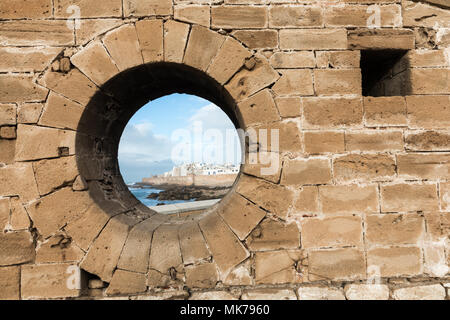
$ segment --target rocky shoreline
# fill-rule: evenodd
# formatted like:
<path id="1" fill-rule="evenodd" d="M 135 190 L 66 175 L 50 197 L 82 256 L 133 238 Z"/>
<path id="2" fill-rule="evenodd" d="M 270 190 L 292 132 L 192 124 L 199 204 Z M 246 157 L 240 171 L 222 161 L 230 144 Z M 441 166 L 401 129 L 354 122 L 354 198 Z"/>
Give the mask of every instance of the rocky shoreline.
<path id="1" fill-rule="evenodd" d="M 225 196 L 231 188 L 231 186 L 206 187 L 202 186 L 184 186 L 164 184 L 158 185 L 152 185 L 139 183 L 132 186 L 132 187 L 137 188 L 153 188 L 162 189 L 163 191 L 156 193 L 152 193 L 147 196 L 148 199 L 160 200 L 161 201 L 186 200 L 184 201 L 192 200 L 199 201 L 204 200 L 219 199 Z"/>

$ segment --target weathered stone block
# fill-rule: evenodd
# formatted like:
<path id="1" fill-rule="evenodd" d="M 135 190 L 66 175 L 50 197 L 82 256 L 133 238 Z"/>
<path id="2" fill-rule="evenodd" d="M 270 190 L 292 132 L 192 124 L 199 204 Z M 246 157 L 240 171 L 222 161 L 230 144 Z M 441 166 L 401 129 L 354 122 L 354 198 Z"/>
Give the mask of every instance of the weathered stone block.
<path id="1" fill-rule="evenodd" d="M 292 52 L 277 52 L 273 54 L 270 58 L 270 64 L 275 68 L 279 69 L 302 68 L 314 68 L 316 65 L 314 53 L 311 51 L 296 51 Z"/>
<path id="2" fill-rule="evenodd" d="M 5 47 L 0 49 L 0 71 L 5 72 L 24 72 L 43 71 L 53 60 L 61 50 L 60 48 L 24 48 Z"/>
<path id="3" fill-rule="evenodd" d="M 83 19 L 79 25 L 79 29 L 75 29 L 76 39 L 76 44 L 79 45 L 85 44 L 97 36 L 103 34 L 108 31 L 119 26 L 124 22 L 120 19 Z"/>
<path id="4" fill-rule="evenodd" d="M 115 63 L 112 61 L 110 56 L 103 45 L 100 41 L 96 41 L 91 43 L 80 52 L 71 57 L 71 62 L 93 81 L 96 84 L 100 86 L 116 75 L 119 71 Z"/>
<path id="5" fill-rule="evenodd" d="M 368 268 L 377 268 L 379 271 L 379 276 L 384 277 L 388 277 L 411 276 L 420 274 L 422 271 L 422 253 L 419 247 L 393 247 L 389 248 L 380 248 L 369 250 L 367 254 L 367 262 Z"/>
<path id="6" fill-rule="evenodd" d="M 437 194 L 437 189 L 436 185 L 430 184 L 396 184 L 392 185 L 386 185 L 381 187 L 381 212 L 397 212 L 420 211 L 431 211 L 438 210 L 439 202 Z"/>
<path id="7" fill-rule="evenodd" d="M 0 127 L 0 138 L 3 139 L 16 139 L 17 135 L 16 134 L 16 127 L 14 126 L 2 126 L 4 127 Z"/>
<path id="8" fill-rule="evenodd" d="M 444 50 L 410 50 L 405 57 L 406 62 L 410 67 L 419 68 L 441 67 L 445 67 L 450 66 L 446 58 Z"/>
<path id="9" fill-rule="evenodd" d="M 103 38 L 103 42 L 109 53 L 120 71 L 121 71 L 143 64 L 143 59 L 135 26 L 130 24 L 127 24 L 110 32 Z"/>
<path id="10" fill-rule="evenodd" d="M 225 41 L 212 62 L 207 69 L 207 73 L 217 81 L 222 84 L 226 83 L 244 64 L 247 58 L 251 57 L 251 52 L 244 47 L 237 41 L 230 37 L 227 37 Z"/>
<path id="11" fill-rule="evenodd" d="M 21 278 L 21 299 L 39 299 L 54 298 L 77 297 L 80 295 L 81 291 L 80 269 L 75 265 L 66 263 L 64 264 L 54 264 L 32 265 L 27 265 L 22 267 Z"/>
<path id="12" fill-rule="evenodd" d="M 33 163 L 33 167 L 38 188 L 40 194 L 43 195 L 50 193 L 53 190 L 57 188 L 70 182 L 74 181 L 78 173 L 75 156 L 65 157 L 55 159 L 43 160 Z"/>
<path id="13" fill-rule="evenodd" d="M 237 300 L 237 297 L 236 297 L 229 293 L 225 291 L 208 291 L 206 292 L 195 292 L 190 296 L 189 300 Z"/>
<path id="14" fill-rule="evenodd" d="M 14 197 L 12 198 L 11 199 L 11 216 L 10 216 L 8 229 L 15 231 L 26 230 L 28 230 L 30 226 L 30 220 L 26 211 L 23 205 L 18 197 Z"/>
<path id="15" fill-rule="evenodd" d="M 14 163 L 15 152 L 15 148 L 16 140 L 14 140 L 0 139 L 0 150 L 2 150 L 1 154 L 0 155 L 0 163 L 6 164 L 10 164 Z"/>
<path id="16" fill-rule="evenodd" d="M 403 144 L 403 131 L 383 131 L 379 132 L 371 131 L 362 132 L 354 131 L 349 131 L 345 133 L 346 147 L 346 151 L 373 151 L 377 152 L 390 151 L 401 151 L 404 149 Z"/>
<path id="17" fill-rule="evenodd" d="M 445 288 L 439 284 L 434 284 L 432 285 L 415 286 L 411 287 L 394 289 L 393 292 L 393 298 L 397 300 L 444 300 L 446 296 Z"/>
<path id="18" fill-rule="evenodd" d="M 35 256 L 35 247 L 34 243 L 33 238 L 30 232 L 26 231 L 21 231 L 17 232 L 10 232 L 6 233 L 2 232 L 0 234 L 0 266 L 7 266 L 12 265 L 21 264 L 33 261 Z"/>
<path id="19" fill-rule="evenodd" d="M 300 246 L 300 234 L 299 229 L 296 223 L 285 223 L 270 219 L 266 219 L 255 228 L 247 239 L 246 242 L 248 248 L 253 251 L 279 250 L 284 249 L 298 249 Z"/>
<path id="20" fill-rule="evenodd" d="M 287 211 L 291 204 L 293 197 L 292 191 L 282 186 L 271 183 L 258 179 L 242 175 L 237 186 L 236 192 L 265 209 L 281 218 L 285 218 L 287 214 Z"/>
<path id="21" fill-rule="evenodd" d="M 213 256 L 214 261 L 217 265 L 218 269 L 220 272 L 219 278 L 221 279 L 227 276 L 234 267 L 246 259 L 249 255 L 249 253 L 239 240 L 224 222 L 221 217 L 216 214 L 211 214 L 211 213 L 202 219 L 199 223 L 199 225 L 208 244 L 210 250 Z"/>
<path id="22" fill-rule="evenodd" d="M 77 219 L 72 222 L 69 222 L 65 228 L 66 231 L 72 238 L 77 245 L 84 250 L 87 251 L 92 242 L 97 236 L 109 220 L 110 216 L 94 204 L 87 210 Z"/>
<path id="23" fill-rule="evenodd" d="M 330 185 L 328 186 L 319 186 L 319 195 L 323 213 L 328 214 L 345 214 L 367 212 L 365 213 L 378 212 L 378 194 L 376 185 L 359 186 L 357 185 Z"/>
<path id="24" fill-rule="evenodd" d="M 324 18 L 325 26 L 330 27 L 365 27 L 374 22 L 371 18 L 375 12 L 368 10 L 369 6 L 365 5 L 350 4 L 343 6 L 339 5 L 335 6 L 327 6 L 324 13 Z M 379 6 L 377 7 L 379 14 L 379 23 L 378 28 L 383 27 L 399 27 L 402 25 L 401 6 L 396 4 L 389 4 L 387 5 Z"/>
<path id="25" fill-rule="evenodd" d="M 253 204 L 241 196 L 237 194 L 233 194 L 229 202 L 220 209 L 219 208 L 219 213 L 225 221 L 239 238 L 239 239 L 244 240 L 266 215 L 264 211 Z"/>
<path id="26" fill-rule="evenodd" d="M 36 252 L 36 263 L 40 264 L 45 263 L 75 262 L 76 263 L 80 261 L 84 256 L 84 252 L 79 248 L 73 244 L 72 239 L 63 233 L 57 233 L 57 234 L 46 240 L 40 244 Z"/>
<path id="27" fill-rule="evenodd" d="M 251 49 L 257 49 L 261 48 L 272 49 L 278 47 L 278 32 L 275 30 L 238 30 L 232 32 L 232 35 Z"/>
<path id="28" fill-rule="evenodd" d="M 51 18 L 52 14 L 52 4 L 51 0 L 33 0 L 29 1 L 17 0 L 11 0 L 13 1 L 4 2 L 0 4 L 0 19 L 30 19 L 47 18 Z"/>
<path id="29" fill-rule="evenodd" d="M 333 161 L 333 174 L 336 181 L 343 182 L 351 182 L 381 181 L 392 180 L 396 175 L 396 166 L 394 157 L 387 155 L 368 155 L 351 154 L 344 156 L 336 157 Z"/>
<path id="30" fill-rule="evenodd" d="M 82 106 L 77 103 L 67 99 L 60 95 L 51 92 L 48 98 L 43 111 L 40 117 L 39 122 L 40 125 L 59 128 L 64 129 L 68 129 L 77 130 L 79 125 L 82 114 L 84 110 Z"/>
<path id="31" fill-rule="evenodd" d="M 16 300 L 20 299 L 20 267 L 16 266 L 12 266 L 10 267 L 6 267 L 0 268 L 0 288 L 1 286 L 0 295 L 0 299 L 5 300 Z"/>
<path id="32" fill-rule="evenodd" d="M 73 155 L 75 151 L 75 132 L 57 129 L 26 125 L 18 125 L 17 135 L 16 152 L 15 157 L 16 161 L 34 160 L 46 158 L 54 158 L 60 156 L 61 150 L 63 148 L 68 150 L 68 155 Z"/>
<path id="33" fill-rule="evenodd" d="M 315 51 L 317 67 L 320 68 L 360 68 L 360 51 L 357 50 L 353 51 Z"/>
<path id="34" fill-rule="evenodd" d="M 113 276 L 113 273 L 116 268 L 122 249 L 124 245 L 130 229 L 130 221 L 122 214 L 111 219 L 94 242 L 88 252 L 85 258 L 80 265 L 81 268 L 91 273 L 98 275 L 104 282 L 110 282 Z"/>
<path id="35" fill-rule="evenodd" d="M 54 7 L 55 17 L 60 18 L 73 18 L 73 14 L 79 13 L 82 18 L 114 17 L 122 17 L 122 4 L 121 0 L 104 0 L 100 2 L 94 2 L 87 0 L 79 0 L 75 1 L 67 0 L 55 0 Z M 74 4 L 79 12 L 73 9 Z"/>
<path id="36" fill-rule="evenodd" d="M 405 134 L 405 149 L 413 151 L 450 151 L 450 133 L 445 131 L 407 131 Z"/>
<path id="37" fill-rule="evenodd" d="M 280 48 L 283 49 L 306 50 L 343 49 L 347 49 L 347 34 L 345 29 L 328 29 L 330 30 L 322 29 L 297 29 L 293 30 L 280 30 L 279 34 L 280 40 Z"/>
<path id="38" fill-rule="evenodd" d="M 154 231 L 150 253 L 149 267 L 167 275 L 170 268 L 174 268 L 177 269 L 182 263 L 180 244 L 178 238 L 178 231 L 179 227 L 176 225 L 162 225 Z"/>
<path id="39" fill-rule="evenodd" d="M 332 288 L 320 287 L 300 287 L 297 292 L 298 292 L 299 300 L 346 300 L 342 290 Z"/>
<path id="40" fill-rule="evenodd" d="M 155 62 L 163 61 L 164 55 L 163 49 L 164 51 L 163 41 L 164 35 L 163 22 L 160 20 L 141 20 L 136 22 L 136 30 L 139 41 L 144 63 Z"/>
<path id="41" fill-rule="evenodd" d="M 44 76 L 38 82 L 42 85 L 72 100 L 82 104 L 87 105 L 98 89 L 95 84 L 77 69 L 73 69 L 67 73 L 53 72 L 49 69 Z"/>
<path id="42" fill-rule="evenodd" d="M 0 104 L 0 126 L 7 125 L 16 125 L 17 121 L 16 122 L 17 112 L 17 106 L 14 104 Z"/>
<path id="43" fill-rule="evenodd" d="M 366 279 L 366 266 L 363 251 L 350 248 L 345 249 L 339 249 L 315 251 L 310 251 L 308 255 L 308 268 L 309 280 L 313 281 L 318 280 L 332 279 L 337 280 L 345 280 Z"/>
<path id="44" fill-rule="evenodd" d="M 345 151 L 344 131 L 308 131 L 303 134 L 304 148 L 306 153 L 311 154 L 336 153 L 341 153 Z"/>
<path id="45" fill-rule="evenodd" d="M 108 287 L 106 290 L 106 295 L 121 295 L 141 293 L 146 291 L 147 287 L 145 274 L 136 273 L 117 269 L 114 274 Z"/>
<path id="46" fill-rule="evenodd" d="M 71 187 L 66 187 L 40 199 L 33 202 L 27 206 L 27 210 L 34 224 L 42 236 L 47 237 L 62 227 L 68 222 L 75 219 L 87 210 L 92 201 L 88 193 L 86 192 L 73 192 Z"/>
<path id="47" fill-rule="evenodd" d="M 273 122 L 279 120 L 280 118 L 277 112 L 276 106 L 270 90 L 266 89 L 261 91 L 239 103 L 238 106 L 241 115 L 243 119 L 243 123 L 245 127 L 250 127 L 256 124 Z"/>
<path id="48" fill-rule="evenodd" d="M 170 20 L 164 23 L 164 61 L 169 62 L 174 62 L 181 63 L 183 59 L 184 52 L 190 28 L 189 24 L 182 23 Z"/>
<path id="49" fill-rule="evenodd" d="M 162 223 L 156 219 L 152 219 L 152 217 L 133 227 L 128 236 L 118 262 L 118 268 L 129 271 L 143 273 L 147 273 L 153 232 Z"/>
<path id="50" fill-rule="evenodd" d="M 252 263 L 251 259 L 248 259 L 242 263 L 234 268 L 233 269 L 228 275 L 223 282 L 224 284 L 229 285 L 252 285 L 253 283 L 253 277 L 251 274 L 251 263 Z"/>
<path id="51" fill-rule="evenodd" d="M 348 45 L 349 49 L 402 49 L 406 50 L 415 48 L 415 38 L 412 30 L 404 29 L 376 29 L 371 30 L 365 29 L 350 30 L 348 33 Z"/>
<path id="52" fill-rule="evenodd" d="M 270 7 L 269 12 L 269 26 L 270 28 L 309 27 L 320 27 L 323 25 L 322 16 L 322 10 L 320 7 L 306 6 L 292 6 L 283 5 L 279 6 L 274 6 Z"/>
<path id="53" fill-rule="evenodd" d="M 33 102 L 39 102 L 45 100 L 48 90 L 34 84 L 32 76 L 26 75 L 16 75 L 2 74 L 0 77 L 0 103 L 10 103 Z"/>
<path id="54" fill-rule="evenodd" d="M 431 180 L 435 180 L 450 179 L 450 154 L 403 154 L 401 155 L 397 155 L 397 164 L 399 176 L 409 180 L 415 179 L 422 180 L 428 179 Z"/>
<path id="55" fill-rule="evenodd" d="M 262 28 L 267 27 L 268 22 L 267 7 L 243 6 L 221 6 L 219 7 L 211 7 L 211 23 L 212 27 L 217 28 L 226 28 L 230 29 L 239 28 Z"/>
<path id="56" fill-rule="evenodd" d="M 208 259 L 211 255 L 206 245 L 205 240 L 197 223 L 193 222 L 181 225 L 179 231 L 179 237 L 180 241 L 181 253 L 184 264 L 191 264 L 195 263 L 199 261 Z"/>
<path id="57" fill-rule="evenodd" d="M 388 285 L 378 284 L 349 284 L 344 287 L 345 294 L 348 300 L 388 300 L 390 294 Z"/>
<path id="58" fill-rule="evenodd" d="M 234 76 L 225 87 L 229 92 L 237 101 L 241 101 L 262 89 L 274 83 L 279 78 L 279 74 L 271 68 L 268 62 L 263 57 L 259 56 L 255 58 L 256 65 L 250 70 L 242 69 L 237 73 Z"/>
<path id="59" fill-rule="evenodd" d="M 300 256 L 293 251 L 268 251 L 266 252 L 261 252 L 255 253 L 254 259 L 255 261 L 255 280 L 257 284 L 273 284 L 294 283 L 298 283 L 302 281 L 301 275 L 297 273 L 295 266 Z"/>
<path id="60" fill-rule="evenodd" d="M 22 201 L 23 202 L 27 202 L 38 198 L 38 191 L 31 163 L 19 163 L 11 165 L 4 167 L 0 167 L 0 195 L 5 196 L 15 196 L 19 195 Z"/>
<path id="61" fill-rule="evenodd" d="M 312 72 L 309 70 L 298 70 L 284 69 L 279 71 L 281 76 L 272 88 L 275 94 L 280 95 L 313 95 L 314 93 L 312 76 Z"/>
<path id="62" fill-rule="evenodd" d="M 351 94 L 361 94 L 361 70 L 354 68 L 356 69 L 318 69 L 314 70 L 314 85 L 315 91 L 317 95 Z"/>
<path id="63" fill-rule="evenodd" d="M 0 21 L 0 44 L 3 46 L 55 46 L 74 45 L 74 40 L 73 23 L 69 22 L 69 27 L 67 20 L 24 20 L 20 21 Z"/>
<path id="64" fill-rule="evenodd" d="M 218 274 L 216 264 L 212 263 L 201 264 L 201 265 L 186 267 L 185 272 L 186 270 L 186 285 L 191 288 L 214 288 L 218 280 Z"/>
<path id="65" fill-rule="evenodd" d="M 276 97 L 275 100 L 276 106 L 281 117 L 284 118 L 295 117 L 299 117 L 300 115 L 300 109 L 301 102 L 300 97 Z"/>
<path id="66" fill-rule="evenodd" d="M 412 95 L 429 94 L 445 94 L 450 92 L 450 68 L 443 69 L 429 68 L 413 68 L 408 70 L 409 80 L 408 87 L 408 93 Z"/>
<path id="67" fill-rule="evenodd" d="M 366 218 L 366 239 L 370 245 L 416 244 L 420 240 L 424 233 L 425 227 L 423 217 L 416 214 L 391 214 L 387 215 L 383 214 L 384 215 L 368 215 Z"/>
<path id="68" fill-rule="evenodd" d="M 265 289 L 259 289 L 247 290 L 242 294 L 241 299 L 244 300 L 297 300 L 297 298 L 294 291 L 289 289 L 275 289 L 267 288 Z"/>
<path id="69" fill-rule="evenodd" d="M 319 195 L 317 186 L 303 186 L 300 191 L 294 206 L 295 214 L 305 214 L 310 215 L 319 213 Z"/>
<path id="70" fill-rule="evenodd" d="M 440 128 L 447 129 L 450 125 L 449 109 L 450 103 L 450 96 L 407 96 L 406 99 L 408 113 L 409 127 L 412 128 L 423 129 L 436 129 Z"/>
<path id="71" fill-rule="evenodd" d="M 124 16 L 128 17 L 129 16 L 138 16 L 159 15 L 170 15 L 172 12 L 172 1 L 168 0 L 150 0 L 146 1 L 134 0 L 124 0 L 123 3 L 124 12 Z"/>
<path id="72" fill-rule="evenodd" d="M 323 159 L 319 159 L 309 158 L 304 160 L 295 160 L 287 161 L 284 165 L 282 174 L 281 183 L 285 185 L 298 185 L 321 184 L 326 184 L 331 182 L 331 165 L 329 160 Z"/>
<path id="73" fill-rule="evenodd" d="M 362 221 L 360 217 L 356 216 L 349 216 L 345 217 L 334 217 L 321 219 L 315 218 L 310 218 L 302 220 L 301 224 L 302 234 L 302 247 L 305 248 L 333 247 L 346 246 L 362 246 L 363 242 L 363 236 Z"/>
<path id="74" fill-rule="evenodd" d="M 207 27 L 209 27 L 211 18 L 210 13 L 210 7 L 205 5 L 176 5 L 174 8 L 174 19 L 190 23 L 193 23 Z"/>
<path id="75" fill-rule="evenodd" d="M 407 124 L 406 117 L 406 102 L 404 97 L 364 97 L 364 107 L 366 126 L 404 126 Z"/>
<path id="76" fill-rule="evenodd" d="M 184 56 L 183 63 L 201 70 L 205 72 L 212 60 L 217 54 L 225 39 L 225 37 L 219 34 L 204 27 L 200 26 L 194 25 L 191 30 L 188 43 L 186 49 Z"/>
<path id="77" fill-rule="evenodd" d="M 431 27 L 429 28 L 438 27 L 450 27 L 449 18 L 450 20 L 450 15 L 448 11 L 448 3 L 444 1 L 440 0 L 433 1 L 424 1 L 427 2 L 431 2 L 441 6 L 441 9 L 437 6 L 431 6 L 427 3 L 419 3 L 411 1 L 403 1 L 403 22 L 404 26 L 413 27 Z M 444 9 L 446 6 L 447 10 Z"/>
<path id="78" fill-rule="evenodd" d="M 303 127 L 307 129 L 326 128 L 334 128 L 349 127 L 361 125 L 363 118 L 363 110 L 361 98 L 339 98 L 311 97 L 311 98 L 302 98 L 304 116 L 303 123 Z"/>
<path id="79" fill-rule="evenodd" d="M 450 182 L 444 183 L 446 182 L 441 182 L 439 186 L 440 196 L 441 206 L 441 210 L 444 211 L 450 211 Z"/>
<path id="80" fill-rule="evenodd" d="M 42 103 L 26 103 L 28 104 L 23 104 L 18 107 L 17 114 L 17 121 L 18 123 L 27 124 L 33 124 L 37 123 L 41 115 L 43 108 L 44 107 Z"/>

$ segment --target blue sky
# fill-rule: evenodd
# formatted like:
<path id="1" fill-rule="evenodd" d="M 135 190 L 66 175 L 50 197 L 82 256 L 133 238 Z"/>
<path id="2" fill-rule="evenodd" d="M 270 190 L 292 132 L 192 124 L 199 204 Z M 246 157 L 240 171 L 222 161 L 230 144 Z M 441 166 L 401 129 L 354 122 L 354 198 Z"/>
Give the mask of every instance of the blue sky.
<path id="1" fill-rule="evenodd" d="M 147 176 L 164 172 L 170 170 L 175 163 L 201 161 L 215 163 L 231 162 L 236 163 L 240 162 L 239 144 L 237 135 L 233 124 L 226 114 L 218 107 L 209 101 L 196 96 L 184 94 L 172 94 L 152 101 L 143 106 L 133 117 L 129 122 L 122 135 L 119 147 L 119 166 L 126 183 L 136 182 Z M 228 133 L 230 140 L 225 140 Z M 221 133 L 224 138 L 219 138 Z M 202 137 L 201 141 L 197 137 Z"/>

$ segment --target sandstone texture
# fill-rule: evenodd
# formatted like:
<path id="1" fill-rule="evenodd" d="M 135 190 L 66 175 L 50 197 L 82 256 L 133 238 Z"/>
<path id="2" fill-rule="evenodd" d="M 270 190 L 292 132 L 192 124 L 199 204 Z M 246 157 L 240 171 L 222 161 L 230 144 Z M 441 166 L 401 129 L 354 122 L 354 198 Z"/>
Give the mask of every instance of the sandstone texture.
<path id="1" fill-rule="evenodd" d="M 445 0 L 290 1 L 118 0 L 13 0 L 0 2 L 0 299 L 290 299 L 294 300 L 449 299 L 450 237 L 450 8 Z M 245 156 L 256 156 L 257 164 L 247 159 L 235 184 L 220 203 L 200 213 L 160 215 L 141 204 L 126 188 L 117 165 L 117 148 L 126 122 L 146 102 L 174 92 L 195 94 L 217 103 L 246 134 Z M 258 140 L 251 132 L 267 132 L 267 141 Z M 261 159 L 271 159 L 272 170 Z"/>

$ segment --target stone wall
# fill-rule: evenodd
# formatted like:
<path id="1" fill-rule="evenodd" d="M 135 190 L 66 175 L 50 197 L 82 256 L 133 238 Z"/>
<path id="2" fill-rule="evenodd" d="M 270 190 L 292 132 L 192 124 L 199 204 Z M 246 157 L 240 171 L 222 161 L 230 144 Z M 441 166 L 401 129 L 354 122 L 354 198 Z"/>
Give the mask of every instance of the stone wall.
<path id="1" fill-rule="evenodd" d="M 450 13 L 448 1 L 368 0 L 220 0 L 136 0 L 8 0 L 0 3 L 0 228 L 0 299 L 94 298 L 157 299 L 358 299 L 448 299 L 450 252 L 450 94 L 449 79 Z M 117 145 L 126 122 L 146 101 L 175 92 L 195 93 L 221 106 L 239 128 L 279 129 L 280 142 L 280 168 L 272 175 L 261 175 L 261 165 L 245 165 L 233 190 L 214 208 L 193 218 L 159 215 L 143 206 L 128 192 L 117 166 Z M 389 68 L 382 68 L 387 52 L 403 53 Z M 361 68 L 369 50 L 380 68 Z M 382 72 L 382 78 L 374 77 L 374 69 Z M 371 96 L 362 96 L 375 86 Z"/>
<path id="2" fill-rule="evenodd" d="M 155 177 L 143 178 L 141 182 L 155 185 L 168 184 L 172 185 L 189 186 L 205 186 L 209 187 L 222 186 L 232 186 L 237 176 L 236 174 L 224 174 L 222 175 L 191 175 L 187 176 L 167 177 Z"/>

